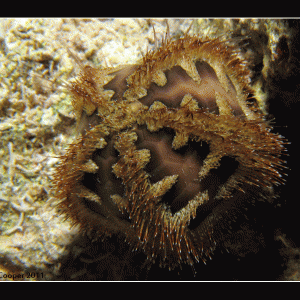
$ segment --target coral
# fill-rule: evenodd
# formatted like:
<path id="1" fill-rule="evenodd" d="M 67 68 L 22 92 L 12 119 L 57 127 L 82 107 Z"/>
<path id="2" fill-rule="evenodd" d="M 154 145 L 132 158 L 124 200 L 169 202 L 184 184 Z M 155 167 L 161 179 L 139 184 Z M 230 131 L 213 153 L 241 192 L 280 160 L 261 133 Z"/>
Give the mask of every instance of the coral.
<path id="1" fill-rule="evenodd" d="M 123 235 L 132 248 L 146 253 L 148 261 L 159 261 L 160 265 L 171 268 L 184 263 L 192 265 L 200 261 L 206 261 L 221 243 L 223 232 L 229 231 L 231 220 L 238 212 L 235 207 L 244 207 L 257 198 L 272 201 L 274 186 L 283 183 L 284 162 L 281 157 L 285 150 L 283 137 L 272 132 L 272 127 L 265 121 L 254 91 L 250 86 L 250 72 L 233 40 L 222 38 L 209 38 L 185 35 L 174 41 L 166 35 L 159 48 L 147 52 L 137 63 L 97 69 L 80 63 L 81 74 L 67 84 L 77 120 L 77 138 L 62 157 L 54 175 L 53 181 L 57 197 L 60 201 L 59 210 L 84 232 L 93 233 L 94 237 Z"/>
<path id="2" fill-rule="evenodd" d="M 79 247 L 76 228 L 70 231 L 69 222 L 64 222 L 53 210 L 56 198 L 49 187 L 52 171 L 64 149 L 74 139 L 75 120 L 70 103 L 70 95 L 61 88 L 61 83 L 67 81 L 80 71 L 80 65 L 74 63 L 67 53 L 69 48 L 83 62 L 96 68 L 118 67 L 122 64 L 133 64 L 152 48 L 158 46 L 167 29 L 166 20 L 128 19 L 23 19 L 0 19 L 0 124 L 1 145 L 0 200 L 0 269 L 6 273 L 22 273 L 28 269 L 48 275 L 43 278 L 30 278 L 30 280 L 48 280 L 61 273 L 61 280 L 92 279 L 145 279 L 136 267 L 133 271 L 135 276 L 131 277 L 126 274 L 126 266 L 121 276 L 119 269 L 132 263 L 129 255 L 119 251 L 128 246 L 120 236 L 107 237 L 91 247 L 85 240 Z M 278 131 L 290 140 L 293 147 L 298 144 L 292 141 L 298 137 L 291 128 L 297 128 L 298 113 L 297 102 L 297 71 L 296 48 L 297 31 L 291 27 L 298 20 L 264 19 L 194 19 L 190 32 L 207 35 L 212 39 L 216 36 L 223 36 L 243 52 L 251 72 L 251 84 L 255 91 L 255 97 L 267 120 L 276 117 L 276 128 L 270 131 Z M 255 252 L 250 246 L 254 240 L 261 245 L 260 230 L 264 231 L 264 238 L 271 235 L 265 232 L 266 226 L 273 226 L 271 219 L 273 204 L 266 203 L 266 218 L 261 210 L 262 200 L 271 201 L 273 188 L 260 197 L 255 186 L 249 189 L 242 185 L 247 194 L 242 193 L 241 201 L 226 202 L 221 199 L 208 206 L 198 209 L 196 219 L 200 221 L 209 215 L 219 218 L 220 226 L 213 225 L 214 231 L 213 235 L 217 245 L 213 260 L 203 267 L 201 263 L 193 266 L 200 268 L 196 275 L 203 274 L 203 279 L 245 278 L 241 273 L 250 273 L 247 268 L 237 270 L 228 260 L 227 251 L 237 254 Z M 294 198 L 290 194 L 297 194 L 296 174 L 292 177 L 289 170 L 289 181 L 283 188 L 287 191 L 286 196 L 282 195 L 274 201 L 282 206 L 277 210 L 284 211 L 284 199 L 289 200 L 290 211 L 283 220 L 281 214 L 275 220 L 289 225 L 290 229 L 282 231 L 288 235 L 294 232 L 293 240 L 298 237 L 294 229 L 298 225 Z M 227 177 L 237 169 L 238 163 L 235 158 L 225 156 L 219 167 L 212 170 L 202 184 L 210 189 L 210 194 L 216 194 L 210 181 L 225 182 Z M 190 149 L 192 159 L 196 148 L 198 155 L 197 162 L 204 160 L 210 152 L 210 144 L 204 141 L 189 140 L 187 145 L 175 150 L 168 144 L 166 148 L 172 150 L 179 162 L 184 160 L 183 154 Z M 140 138 L 134 143 L 138 150 L 143 150 L 144 145 L 151 147 L 150 136 L 170 143 L 176 131 L 171 128 L 150 133 L 146 125 L 139 125 L 135 132 L 147 136 L 147 141 L 141 143 Z M 183 35 L 193 20 L 168 19 L 170 35 L 177 39 Z M 97 124 L 101 119 L 95 114 L 92 120 L 83 114 L 77 125 L 78 133 L 90 128 L 88 123 Z M 159 268 L 152 278 L 166 280 L 173 274 L 175 280 L 187 278 L 183 275 L 177 278 L 177 273 Z M 150 185 L 161 179 L 151 160 L 143 169 L 149 174 Z M 259 280 L 257 274 L 264 273 L 265 256 L 260 264 L 251 264 L 255 270 L 259 270 L 251 279 Z M 117 160 L 119 152 L 114 148 L 109 136 L 104 136 L 105 141 L 112 147 L 111 157 Z M 91 158 L 85 166 L 91 170 L 85 174 L 85 185 L 91 176 L 94 163 Z M 168 195 L 174 196 L 178 181 L 169 192 L 162 198 L 162 202 L 169 206 Z M 218 261 L 218 249 L 225 247 L 227 252 Z M 135 261 L 139 267 L 143 266 L 144 253 Z M 289 148 L 290 158 L 297 157 L 298 150 Z M 61 259 L 69 253 L 69 264 L 61 264 Z M 268 252 L 273 266 L 281 264 Z M 112 183 L 116 186 L 121 181 L 112 174 Z M 96 262 L 112 262 L 95 269 Z M 257 224 L 257 214 L 262 214 L 262 226 Z M 163 164 L 171 171 L 170 159 Z M 298 169 L 296 163 L 289 161 L 294 171 Z M 124 186 L 121 182 L 118 193 L 124 193 Z M 264 279 L 275 278 L 269 267 L 270 273 Z M 227 263 L 226 274 L 222 270 L 222 263 Z M 170 212 L 177 211 L 174 202 Z M 75 247 L 71 242 L 75 236 L 77 241 Z M 260 251 L 255 256 L 255 263 L 262 250 L 259 246 Z M 155 25 L 155 37 L 153 33 L 151 23 Z M 277 103 L 282 105 L 274 112 Z M 253 223 L 258 227 L 252 232 Z M 116 215 L 120 217 L 119 210 L 115 210 Z M 248 226 L 240 225 L 244 220 Z M 269 104 L 271 114 L 267 115 Z M 179 101 L 175 109 L 181 107 Z M 77 251 L 82 245 L 82 253 Z M 244 261 L 249 261 L 249 253 Z M 230 269 L 233 276 L 227 275 Z M 227 168 L 229 172 L 222 177 Z M 287 93 L 283 88 L 288 85 Z M 160 89 L 155 89 L 156 96 Z M 151 272 L 156 269 L 152 265 Z M 217 266 L 214 272 L 212 266 Z M 235 218 L 238 213 L 240 219 Z M 247 238 L 248 227 L 250 233 Z M 251 209 L 253 214 L 249 217 Z"/>

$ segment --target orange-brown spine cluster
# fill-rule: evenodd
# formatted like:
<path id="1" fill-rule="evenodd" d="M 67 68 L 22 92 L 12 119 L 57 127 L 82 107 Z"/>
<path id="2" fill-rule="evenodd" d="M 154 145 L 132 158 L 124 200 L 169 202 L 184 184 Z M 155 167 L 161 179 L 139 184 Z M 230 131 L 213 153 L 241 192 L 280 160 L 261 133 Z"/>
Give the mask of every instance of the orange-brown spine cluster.
<path id="1" fill-rule="evenodd" d="M 280 157 L 284 150 L 284 138 L 271 132 L 271 128 L 265 121 L 255 101 L 248 101 L 248 94 L 253 92 L 250 86 L 250 73 L 239 52 L 228 42 L 220 39 L 208 40 L 186 35 L 177 41 L 164 40 L 160 48 L 146 54 L 138 64 L 104 69 L 95 69 L 91 67 L 82 67 L 82 74 L 67 86 L 73 97 L 73 106 L 77 116 L 79 137 L 68 149 L 55 173 L 54 180 L 62 212 L 85 231 L 94 230 L 98 236 L 123 233 L 127 241 L 135 248 L 145 252 L 149 260 L 158 259 L 162 265 L 174 266 L 181 263 L 193 264 L 210 256 L 217 243 L 216 235 L 224 217 L 237 202 L 248 201 L 244 194 L 255 193 L 257 198 L 272 194 L 272 186 L 282 183 L 283 162 Z M 221 176 L 217 171 L 224 166 L 224 158 L 231 162 Z M 201 147 L 205 144 L 209 146 L 206 154 Z"/>

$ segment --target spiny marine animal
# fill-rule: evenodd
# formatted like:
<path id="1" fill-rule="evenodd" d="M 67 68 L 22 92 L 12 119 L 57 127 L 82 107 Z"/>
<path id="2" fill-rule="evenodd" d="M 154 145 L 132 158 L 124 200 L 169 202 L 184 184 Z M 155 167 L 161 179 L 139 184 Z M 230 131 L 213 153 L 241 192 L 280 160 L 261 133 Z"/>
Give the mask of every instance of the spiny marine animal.
<path id="1" fill-rule="evenodd" d="M 254 199 L 271 199 L 274 186 L 283 183 L 284 162 L 281 157 L 285 150 L 285 138 L 272 132 L 272 127 L 266 122 L 251 85 L 250 71 L 238 47 L 224 37 L 212 39 L 186 33 L 183 37 L 173 41 L 168 34 L 161 42 L 160 47 L 149 51 L 135 64 L 103 68 L 96 68 L 81 64 L 81 73 L 67 85 L 77 120 L 78 135 L 61 159 L 54 175 L 54 183 L 60 211 L 84 232 L 93 232 L 97 237 L 119 234 L 123 235 L 132 248 L 145 253 L 148 260 L 170 268 L 184 264 L 194 265 L 211 257 L 214 250 L 219 246 L 223 230 L 228 230 L 232 218 L 237 212 L 236 207 L 245 207 Z"/>

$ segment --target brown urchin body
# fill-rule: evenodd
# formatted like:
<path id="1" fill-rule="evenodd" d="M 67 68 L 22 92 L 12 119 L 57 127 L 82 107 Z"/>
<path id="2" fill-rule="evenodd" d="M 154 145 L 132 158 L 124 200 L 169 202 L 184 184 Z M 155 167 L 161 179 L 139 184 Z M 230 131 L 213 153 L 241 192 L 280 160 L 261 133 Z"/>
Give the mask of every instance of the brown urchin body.
<path id="1" fill-rule="evenodd" d="M 238 52 L 228 43 L 219 39 L 205 40 L 187 35 L 176 41 L 164 40 L 160 48 L 146 54 L 138 64 L 98 70 L 90 67 L 84 67 L 79 77 L 69 85 L 81 135 L 68 150 L 55 174 L 55 183 L 61 209 L 75 224 L 79 224 L 83 230 L 94 230 L 99 236 L 123 233 L 132 246 L 145 252 L 149 260 L 157 260 L 171 268 L 182 263 L 193 264 L 210 256 L 218 241 L 219 227 L 226 228 L 226 215 L 230 216 L 230 209 L 237 202 L 242 203 L 248 201 L 250 194 L 260 198 L 282 181 L 281 177 L 282 163 L 280 156 L 284 150 L 284 139 L 271 132 L 255 102 L 247 100 L 248 94 L 253 92 L 250 87 L 250 75 L 245 63 Z"/>

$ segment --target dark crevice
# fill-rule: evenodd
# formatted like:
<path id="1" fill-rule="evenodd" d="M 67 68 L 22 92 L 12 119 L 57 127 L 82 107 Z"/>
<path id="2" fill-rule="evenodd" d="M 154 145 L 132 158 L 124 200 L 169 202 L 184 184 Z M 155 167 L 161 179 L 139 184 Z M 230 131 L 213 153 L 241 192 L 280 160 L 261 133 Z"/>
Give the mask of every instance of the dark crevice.
<path id="1" fill-rule="evenodd" d="M 214 199 L 216 196 L 221 186 L 226 183 L 226 182 L 229 178 L 235 172 L 239 165 L 235 158 L 226 156 L 221 158 L 219 167 L 215 169 L 212 169 L 206 177 L 201 181 L 203 190 L 207 190 L 208 191 L 209 199 Z"/>
<path id="2" fill-rule="evenodd" d="M 196 214 L 196 218 L 192 220 L 189 226 L 190 229 L 194 229 L 200 225 L 213 211 L 213 209 L 223 202 L 225 199 L 215 199 L 216 196 L 219 190 L 234 173 L 237 169 L 239 164 L 234 158 L 230 157 L 223 157 L 220 162 L 220 166 L 218 168 L 211 170 L 209 174 L 202 181 L 203 189 L 208 191 L 209 201 L 205 204 L 200 206 L 197 210 Z"/>

